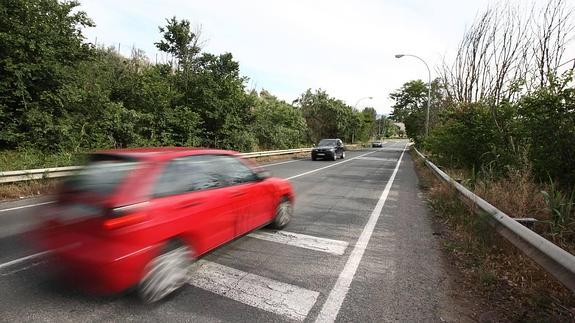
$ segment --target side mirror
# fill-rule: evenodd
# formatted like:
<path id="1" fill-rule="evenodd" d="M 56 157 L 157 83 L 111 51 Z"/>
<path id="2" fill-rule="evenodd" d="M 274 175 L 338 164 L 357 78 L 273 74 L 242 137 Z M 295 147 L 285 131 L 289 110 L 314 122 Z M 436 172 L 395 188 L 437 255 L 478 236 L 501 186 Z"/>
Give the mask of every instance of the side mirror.
<path id="1" fill-rule="evenodd" d="M 312 145 L 312 147 L 315 147 L 316 146 L 314 142 Z"/>
<path id="2" fill-rule="evenodd" d="M 255 175 L 258 181 L 259 180 L 264 180 L 270 177 L 271 177 L 271 173 L 267 170 L 260 170 L 256 172 Z"/>

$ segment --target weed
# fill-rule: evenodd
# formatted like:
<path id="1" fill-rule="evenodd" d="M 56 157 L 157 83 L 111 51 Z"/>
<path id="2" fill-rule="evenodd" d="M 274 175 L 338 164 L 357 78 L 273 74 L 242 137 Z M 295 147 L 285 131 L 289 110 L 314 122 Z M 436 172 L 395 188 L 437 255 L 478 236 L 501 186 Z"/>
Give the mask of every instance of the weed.
<path id="1" fill-rule="evenodd" d="M 481 284 L 485 287 L 493 287 L 497 281 L 497 276 L 493 273 L 494 272 L 481 270 L 479 274 L 479 279 Z"/>
<path id="2" fill-rule="evenodd" d="M 572 297 L 572 293 L 502 237 L 490 226 L 491 216 L 480 212 L 462 202 L 454 189 L 436 178 L 421 160 L 416 163 L 418 176 L 431 182 L 426 194 L 437 217 L 450 228 L 442 236 L 442 247 L 455 261 L 460 272 L 466 279 L 464 288 L 470 288 L 501 316 L 510 321 L 575 321 L 575 301 Z M 555 211 L 555 221 L 573 229 L 573 215 L 575 192 L 568 195 L 557 193 L 556 185 L 542 186 L 535 182 L 528 167 L 518 170 L 509 169 L 506 178 L 494 177 L 491 169 L 487 167 L 478 172 L 472 171 L 471 176 L 467 177 L 464 171 L 446 170 L 453 176 L 460 176 L 466 184 L 473 183 L 475 193 L 481 196 L 495 206 L 511 216 L 518 217 L 532 216 L 541 219 L 550 219 L 548 212 Z M 542 187 L 546 188 L 548 199 L 541 193 Z M 557 228 L 565 235 L 567 231 L 563 228 Z M 573 246 L 572 240 L 567 246 Z M 567 218 L 564 214 L 571 214 Z"/>
<path id="3" fill-rule="evenodd" d="M 550 177 L 550 183 L 547 191 L 542 189 L 541 193 L 545 202 L 546 208 L 550 215 L 550 219 L 546 221 L 550 226 L 551 234 L 557 238 L 564 240 L 564 239 L 571 240 L 573 239 L 575 224 L 575 190 L 571 191 L 571 193 L 565 193 L 558 189 L 554 181 Z"/>

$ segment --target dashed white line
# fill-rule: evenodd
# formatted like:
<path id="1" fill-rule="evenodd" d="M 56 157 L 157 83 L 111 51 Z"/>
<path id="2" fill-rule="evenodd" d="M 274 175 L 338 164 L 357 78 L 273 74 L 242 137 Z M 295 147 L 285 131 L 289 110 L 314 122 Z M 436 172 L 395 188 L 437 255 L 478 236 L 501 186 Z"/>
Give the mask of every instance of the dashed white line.
<path id="1" fill-rule="evenodd" d="M 31 255 L 17 259 L 1 264 L 0 265 L 0 270 L 25 261 L 39 257 L 49 254 L 52 251 L 45 251 L 43 252 L 42 252 Z"/>
<path id="2" fill-rule="evenodd" d="M 190 276 L 189 284 L 234 300 L 250 306 L 278 314 L 297 321 L 303 321 L 319 296 L 319 292 L 309 290 L 293 285 L 281 282 L 225 266 L 203 260 L 199 260 L 194 265 L 195 267 Z"/>
<path id="3" fill-rule="evenodd" d="M 405 146 L 393 172 L 384 189 L 376 206 L 373 210 L 367 223 L 362 232 L 345 265 L 321 310 L 315 322 L 334 322 L 337 316 L 349 289 L 374 229 L 376 224 L 392 186 L 407 146 Z"/>
<path id="4" fill-rule="evenodd" d="M 348 245 L 348 243 L 344 241 L 323 238 L 302 234 L 283 231 L 276 231 L 258 230 L 247 235 L 250 237 L 268 241 L 275 242 L 297 247 L 338 255 L 343 255 Z"/>
<path id="5" fill-rule="evenodd" d="M 0 213 L 5 212 L 21 209 L 33 207 L 45 205 L 55 203 L 55 201 L 49 201 L 45 202 L 39 203 L 27 205 L 16 207 L 9 208 L 5 209 L 0 209 Z"/>

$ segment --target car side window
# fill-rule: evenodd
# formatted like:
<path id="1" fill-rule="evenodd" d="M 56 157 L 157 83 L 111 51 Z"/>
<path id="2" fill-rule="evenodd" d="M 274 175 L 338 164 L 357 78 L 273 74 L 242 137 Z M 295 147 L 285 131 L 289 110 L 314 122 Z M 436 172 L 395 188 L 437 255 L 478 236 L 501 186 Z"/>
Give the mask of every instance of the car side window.
<path id="1" fill-rule="evenodd" d="M 215 160 L 213 164 L 217 165 L 222 175 L 229 185 L 239 184 L 253 181 L 257 178 L 254 171 L 235 157 L 232 156 L 220 155 L 216 162 Z"/>
<path id="2" fill-rule="evenodd" d="M 173 159 L 169 162 L 164 169 L 154 189 L 154 196 L 158 197 L 162 196 L 166 196 L 207 189 L 220 187 L 225 185 L 225 179 L 213 162 L 218 156 L 206 155 L 197 155 Z"/>

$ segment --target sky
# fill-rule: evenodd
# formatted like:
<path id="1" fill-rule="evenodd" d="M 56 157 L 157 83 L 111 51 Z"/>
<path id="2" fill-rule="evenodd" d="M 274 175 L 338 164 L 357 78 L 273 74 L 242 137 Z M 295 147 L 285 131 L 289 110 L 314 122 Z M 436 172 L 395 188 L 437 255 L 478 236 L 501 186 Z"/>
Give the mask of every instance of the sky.
<path id="1" fill-rule="evenodd" d="M 275 1 L 267 0 L 233 1 L 229 0 L 189 1 L 170 0 L 156 1 L 134 0 L 80 0 L 81 7 L 95 23 L 96 27 L 83 30 L 87 41 L 119 48 L 121 53 L 128 56 L 132 47 L 142 49 L 152 61 L 164 59 L 153 44 L 162 38 L 157 28 L 166 24 L 166 19 L 175 16 L 179 19 L 187 19 L 197 28 L 201 28 L 201 35 L 204 42 L 204 51 L 216 54 L 231 52 L 240 65 L 241 74 L 249 78 L 247 89 L 265 90 L 290 103 L 308 89 L 323 89 L 330 95 L 360 109 L 370 105 L 380 114 L 390 114 L 392 102 L 388 95 L 408 80 L 419 79 L 427 81 L 427 69 L 423 63 L 412 57 L 395 58 L 394 54 L 410 54 L 419 56 L 428 63 L 433 79 L 437 74 L 434 69 L 445 59 L 452 56 L 466 28 L 471 25 L 475 17 L 493 1 L 483 0 L 389 0 L 338 1 L 310 0 Z"/>

